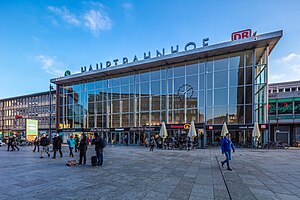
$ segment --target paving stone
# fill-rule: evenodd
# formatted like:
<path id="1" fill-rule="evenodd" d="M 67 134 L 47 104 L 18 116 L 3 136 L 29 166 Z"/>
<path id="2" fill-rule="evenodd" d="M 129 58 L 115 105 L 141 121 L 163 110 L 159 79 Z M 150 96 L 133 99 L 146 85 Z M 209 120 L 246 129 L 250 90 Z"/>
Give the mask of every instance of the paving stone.
<path id="1" fill-rule="evenodd" d="M 168 200 L 197 199 L 260 199 L 264 200 L 273 199 L 300 199 L 300 168 L 299 150 L 272 150 L 238 149 L 233 158 L 231 165 L 234 170 L 230 172 L 220 166 L 220 160 L 224 160 L 224 156 L 220 152 L 219 148 L 199 149 L 191 151 L 169 150 L 156 150 L 150 153 L 148 148 L 127 146 L 106 146 L 104 153 L 104 167 L 91 167 L 90 158 L 94 153 L 94 148 L 90 146 L 87 155 L 87 165 L 83 166 L 68 167 L 64 164 L 71 158 L 66 156 L 54 160 L 49 158 L 39 159 L 40 153 L 33 153 L 31 147 L 21 147 L 20 152 L 7 152 L 4 148 L 0 148 L 0 175 L 1 179 L 0 186 L 1 199 L 124 199 L 164 199 Z M 68 155 L 68 148 L 64 146 L 63 151 L 64 155 Z M 77 152 L 74 159 L 79 160 Z"/>

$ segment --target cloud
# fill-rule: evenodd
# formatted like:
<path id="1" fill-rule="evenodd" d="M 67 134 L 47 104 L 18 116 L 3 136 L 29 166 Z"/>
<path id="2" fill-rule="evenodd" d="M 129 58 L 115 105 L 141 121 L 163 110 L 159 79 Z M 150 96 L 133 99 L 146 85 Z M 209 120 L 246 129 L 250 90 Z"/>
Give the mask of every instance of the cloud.
<path id="1" fill-rule="evenodd" d="M 84 24 L 91 32 L 96 33 L 101 30 L 107 30 L 111 29 L 112 25 L 110 18 L 102 12 L 98 10 L 89 10 L 88 12 L 84 14 Z"/>
<path id="2" fill-rule="evenodd" d="M 270 71 L 269 69 L 270 74 L 269 78 L 271 83 L 276 82 L 282 82 L 299 80 L 300 78 L 300 54 L 294 53 L 293 53 L 288 54 L 288 55 L 278 59 L 273 60 L 270 60 Z"/>
<path id="3" fill-rule="evenodd" d="M 36 57 L 38 61 L 42 64 L 42 69 L 47 73 L 53 75 L 57 77 L 58 76 L 62 76 L 64 71 L 59 68 L 63 68 L 63 64 L 56 61 L 55 62 L 55 57 L 50 57 L 42 55 L 39 55 Z"/>
<path id="4" fill-rule="evenodd" d="M 48 6 L 48 10 L 56 16 L 60 18 L 65 22 L 71 25 L 84 28 L 96 35 L 101 31 L 106 30 L 110 30 L 112 27 L 112 22 L 108 15 L 102 10 L 104 10 L 104 6 L 100 3 L 90 2 L 89 7 L 93 9 L 87 9 L 81 13 L 77 15 L 74 14 L 69 11 L 66 7 L 62 7 L 62 8 L 52 6 Z"/>
<path id="5" fill-rule="evenodd" d="M 122 6 L 126 12 L 127 11 L 128 11 L 133 9 L 133 5 L 131 3 L 125 2 L 127 3 L 123 3 Z"/>
<path id="6" fill-rule="evenodd" d="M 51 6 L 48 6 L 48 9 L 53 13 L 59 16 L 60 17 L 66 22 L 72 25 L 79 26 L 80 24 L 80 22 L 75 15 L 71 14 L 69 10 L 67 8 L 63 7 L 64 8 L 59 8 Z"/>

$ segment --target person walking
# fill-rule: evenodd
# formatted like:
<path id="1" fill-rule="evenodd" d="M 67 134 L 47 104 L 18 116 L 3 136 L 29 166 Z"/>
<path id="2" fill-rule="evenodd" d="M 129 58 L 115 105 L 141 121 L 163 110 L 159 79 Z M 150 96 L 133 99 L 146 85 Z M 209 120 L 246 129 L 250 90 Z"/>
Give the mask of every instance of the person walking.
<path id="1" fill-rule="evenodd" d="M 13 143 L 13 139 L 11 135 L 8 140 L 8 147 L 7 151 L 9 151 L 11 147 L 11 151 L 13 151 L 14 148 L 12 144 Z"/>
<path id="2" fill-rule="evenodd" d="M 231 159 L 231 151 L 235 152 L 235 148 L 231 140 L 231 136 L 228 132 L 226 135 L 227 136 L 223 138 L 221 142 L 221 148 L 222 154 L 225 154 L 226 158 L 225 160 L 221 162 L 222 167 L 224 167 L 225 162 L 227 165 L 227 170 L 232 171 L 232 168 L 231 170 L 229 162 Z"/>
<path id="3" fill-rule="evenodd" d="M 16 149 L 19 151 L 19 149 L 17 145 L 18 141 L 18 139 L 14 134 L 13 138 L 12 147 L 14 152 Z"/>
<path id="4" fill-rule="evenodd" d="M 125 145 L 128 146 L 128 135 L 125 135 L 124 142 L 125 140 Z"/>
<path id="5" fill-rule="evenodd" d="M 155 140 L 154 136 L 151 137 L 150 146 L 150 151 L 153 151 L 154 148 L 156 143 Z"/>
<path id="6" fill-rule="evenodd" d="M 97 160 L 97 166 L 103 166 L 103 150 L 106 146 L 106 142 L 102 137 L 101 138 L 97 132 L 93 135 L 95 136 L 93 140 L 92 141 L 92 145 L 95 145 L 95 148 Z"/>
<path id="7" fill-rule="evenodd" d="M 82 160 L 84 165 L 86 164 L 86 153 L 88 145 L 88 140 L 87 136 L 83 133 L 82 132 L 82 137 L 79 144 L 80 156 L 79 163 L 77 164 L 82 164 Z"/>
<path id="8" fill-rule="evenodd" d="M 79 138 L 77 134 L 75 134 L 75 139 L 74 137 L 75 143 L 75 152 L 77 152 L 79 143 Z"/>
<path id="9" fill-rule="evenodd" d="M 53 139 L 53 149 L 54 153 L 53 155 L 53 159 L 56 159 L 56 152 L 59 151 L 60 155 L 60 157 L 63 157 L 62 150 L 61 151 L 62 142 L 63 142 L 61 137 L 60 137 L 58 133 L 56 133 L 56 135 Z"/>
<path id="10" fill-rule="evenodd" d="M 73 137 L 73 135 L 71 135 L 70 140 L 69 138 L 68 143 L 70 152 L 69 156 L 70 154 L 70 157 L 74 157 L 73 150 L 75 146 L 75 142 L 76 143 Z"/>
<path id="11" fill-rule="evenodd" d="M 44 152 L 46 152 L 48 156 L 49 157 L 50 157 L 50 153 L 48 151 L 48 140 L 46 136 L 46 134 L 43 134 L 41 139 L 40 140 L 40 145 L 42 146 L 41 157 L 39 158 L 44 158 L 43 155 Z"/>
<path id="12" fill-rule="evenodd" d="M 39 150 L 40 144 L 38 136 L 36 136 L 34 142 L 34 147 L 33 152 L 37 151 L 36 150 L 36 148 L 39 153 Z"/>

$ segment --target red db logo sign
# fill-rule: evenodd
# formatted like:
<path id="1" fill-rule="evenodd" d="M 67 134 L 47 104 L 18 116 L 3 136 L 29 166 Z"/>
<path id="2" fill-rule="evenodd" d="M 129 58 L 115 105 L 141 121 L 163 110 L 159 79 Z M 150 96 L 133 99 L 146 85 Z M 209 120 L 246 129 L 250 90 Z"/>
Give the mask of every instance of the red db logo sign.
<path id="1" fill-rule="evenodd" d="M 233 41 L 237 40 L 251 37 L 252 33 L 251 35 L 251 29 L 248 29 L 244 30 L 232 33 L 232 41 Z"/>

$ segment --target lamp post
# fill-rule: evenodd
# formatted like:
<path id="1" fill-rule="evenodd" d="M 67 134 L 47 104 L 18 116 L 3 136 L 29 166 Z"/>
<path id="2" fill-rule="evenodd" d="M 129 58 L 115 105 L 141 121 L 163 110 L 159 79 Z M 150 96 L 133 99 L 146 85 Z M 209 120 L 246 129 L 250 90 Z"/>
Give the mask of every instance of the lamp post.
<path id="1" fill-rule="evenodd" d="M 52 85 L 50 83 L 49 88 L 49 107 L 50 105 L 49 112 L 49 133 L 50 143 L 51 141 L 51 134 L 52 126 L 51 128 L 52 124 L 52 97 L 51 99 L 52 95 L 52 89 L 54 89 Z"/>

